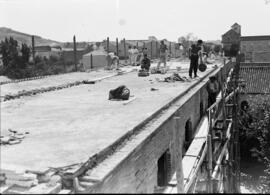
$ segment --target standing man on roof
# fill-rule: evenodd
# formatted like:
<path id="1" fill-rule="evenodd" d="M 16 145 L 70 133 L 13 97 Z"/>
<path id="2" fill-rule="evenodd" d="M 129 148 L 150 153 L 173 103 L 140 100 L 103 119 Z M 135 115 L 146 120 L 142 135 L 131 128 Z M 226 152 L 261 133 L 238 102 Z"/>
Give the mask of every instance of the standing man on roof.
<path id="1" fill-rule="evenodd" d="M 129 64 L 132 65 L 132 61 L 130 60 L 132 60 L 132 56 L 133 50 L 131 46 L 130 47 L 129 45 L 128 50 Z"/>
<path id="2" fill-rule="evenodd" d="M 168 50 L 167 45 L 165 45 L 163 40 L 159 43 L 161 43 L 160 48 L 160 60 L 157 65 L 157 69 L 159 70 L 160 64 L 163 63 L 164 63 L 164 68 L 166 68 L 166 64 L 167 50 Z"/>
<path id="3" fill-rule="evenodd" d="M 202 45 L 203 41 L 202 40 L 198 40 L 196 45 L 194 44 L 192 44 L 190 49 L 189 50 L 190 67 L 189 70 L 189 77 L 192 78 L 192 72 L 194 72 L 194 77 L 198 77 L 197 73 L 199 58 L 201 59 L 203 47 Z"/>

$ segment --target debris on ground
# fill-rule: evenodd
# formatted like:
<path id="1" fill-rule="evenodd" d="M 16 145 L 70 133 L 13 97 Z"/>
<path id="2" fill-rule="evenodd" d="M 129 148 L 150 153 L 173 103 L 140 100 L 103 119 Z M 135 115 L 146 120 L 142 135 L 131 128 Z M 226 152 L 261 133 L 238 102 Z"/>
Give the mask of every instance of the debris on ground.
<path id="1" fill-rule="evenodd" d="M 184 76 L 182 77 L 177 73 L 173 73 L 171 76 L 164 78 L 164 82 L 171 82 L 180 81 L 185 82 L 190 80 Z"/>
<path id="2" fill-rule="evenodd" d="M 169 69 L 168 65 L 167 67 L 160 67 L 159 69 L 156 67 L 152 67 L 150 70 L 151 74 L 166 74 Z"/>
<path id="3" fill-rule="evenodd" d="M 17 144 L 21 143 L 21 142 L 25 137 L 26 134 L 29 134 L 29 132 L 24 132 L 22 133 L 15 130 L 9 129 L 7 130 L 11 133 L 9 135 L 5 136 L 0 136 L 0 145 L 10 145 Z"/>
<path id="4" fill-rule="evenodd" d="M 95 81 L 87 80 L 83 80 L 83 82 L 82 80 L 83 84 L 95 84 Z"/>
<path id="5" fill-rule="evenodd" d="M 1 194 L 53 194 L 57 193 L 66 194 L 70 194 L 72 190 L 68 189 L 65 189 L 66 187 L 62 185 L 62 177 L 55 174 L 57 173 L 53 170 L 49 169 L 45 172 L 37 174 L 27 172 L 29 171 L 15 170 L 5 169 L 1 167 L 0 174 L 0 188 Z"/>
<path id="6" fill-rule="evenodd" d="M 109 100 L 128 100 L 130 96 L 130 90 L 124 85 L 122 85 L 120 86 L 115 89 L 110 90 L 109 93 Z"/>
<path id="7" fill-rule="evenodd" d="M 126 105 L 131 102 L 135 100 L 137 98 L 135 97 L 132 98 L 127 101 L 122 104 L 125 105 Z"/>

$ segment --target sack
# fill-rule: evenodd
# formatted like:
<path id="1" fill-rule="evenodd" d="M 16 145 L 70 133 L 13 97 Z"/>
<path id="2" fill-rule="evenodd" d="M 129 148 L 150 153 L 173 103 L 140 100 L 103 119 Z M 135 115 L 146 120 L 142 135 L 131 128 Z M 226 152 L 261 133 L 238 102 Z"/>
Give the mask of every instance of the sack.
<path id="1" fill-rule="evenodd" d="M 130 90 L 124 85 L 122 85 L 120 86 L 115 89 L 110 90 L 109 93 L 109 100 L 113 99 L 124 100 L 128 100 L 130 95 Z"/>
<path id="2" fill-rule="evenodd" d="M 144 70 L 139 70 L 138 75 L 140 77 L 142 77 L 149 76 L 149 72 Z"/>
<path id="3" fill-rule="evenodd" d="M 198 69 L 202 72 L 204 72 L 206 70 L 207 66 L 205 64 L 201 63 L 201 65 L 200 63 Z"/>

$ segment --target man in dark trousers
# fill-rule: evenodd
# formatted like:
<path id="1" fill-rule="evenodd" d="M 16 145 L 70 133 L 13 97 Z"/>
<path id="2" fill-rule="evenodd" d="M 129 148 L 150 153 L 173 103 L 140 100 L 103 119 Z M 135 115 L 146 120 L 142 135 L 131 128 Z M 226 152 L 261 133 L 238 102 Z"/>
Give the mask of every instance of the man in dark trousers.
<path id="1" fill-rule="evenodd" d="M 194 44 L 192 44 L 190 49 L 189 52 L 190 66 L 189 71 L 189 75 L 191 79 L 192 77 L 192 72 L 194 72 L 194 77 L 198 77 L 197 73 L 198 65 L 198 61 L 202 51 L 202 45 L 203 41 L 202 40 L 198 40 L 196 45 Z"/>

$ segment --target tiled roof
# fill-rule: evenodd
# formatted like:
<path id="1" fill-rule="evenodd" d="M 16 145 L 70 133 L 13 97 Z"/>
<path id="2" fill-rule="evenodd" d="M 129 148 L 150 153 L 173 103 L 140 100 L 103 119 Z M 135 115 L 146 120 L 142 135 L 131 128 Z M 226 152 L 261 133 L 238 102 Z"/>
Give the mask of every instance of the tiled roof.
<path id="1" fill-rule="evenodd" d="M 240 39 L 242 41 L 255 41 L 266 40 L 270 40 L 270 35 L 264 35 L 260 36 L 241 36 Z"/>
<path id="2" fill-rule="evenodd" d="M 270 94 L 270 63 L 241 63 L 240 70 L 240 79 L 244 80 L 245 84 L 245 88 L 240 91 L 244 93 L 255 94 L 261 94 L 265 93 Z"/>

